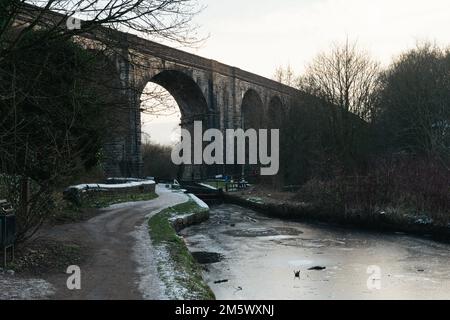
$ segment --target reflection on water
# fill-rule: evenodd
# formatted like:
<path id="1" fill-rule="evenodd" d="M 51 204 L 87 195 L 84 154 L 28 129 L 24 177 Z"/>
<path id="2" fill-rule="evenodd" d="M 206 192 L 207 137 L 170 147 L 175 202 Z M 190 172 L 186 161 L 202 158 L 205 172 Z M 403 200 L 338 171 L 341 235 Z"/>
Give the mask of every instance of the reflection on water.
<path id="1" fill-rule="evenodd" d="M 207 222 L 187 229 L 182 232 L 191 251 L 211 254 L 218 253 L 222 259 L 203 261 L 205 270 L 204 277 L 219 299 L 450 299 L 450 246 L 423 239 L 396 234 L 387 234 L 370 233 L 278 220 L 265 217 L 249 209 L 227 204 L 211 208 L 211 219 Z M 307 270 L 315 267 L 325 267 L 325 270 Z M 300 271 L 300 279 L 295 277 L 294 271 Z"/>

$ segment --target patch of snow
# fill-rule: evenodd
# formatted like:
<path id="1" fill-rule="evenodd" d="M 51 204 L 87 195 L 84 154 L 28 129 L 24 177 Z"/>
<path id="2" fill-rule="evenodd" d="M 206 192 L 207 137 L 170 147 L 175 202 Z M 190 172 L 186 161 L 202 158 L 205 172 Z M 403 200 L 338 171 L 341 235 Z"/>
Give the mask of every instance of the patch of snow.
<path id="1" fill-rule="evenodd" d="M 298 236 L 282 235 L 278 235 L 274 236 L 258 237 L 257 237 L 258 239 L 272 241 L 281 240 L 285 240 L 296 239 L 297 237 Z"/>
<path id="2" fill-rule="evenodd" d="M 264 201 L 259 197 L 250 197 L 246 199 L 247 201 L 252 202 L 258 204 L 264 204 Z"/>
<path id="3" fill-rule="evenodd" d="M 156 252 L 156 257 L 157 263 L 159 267 L 159 273 L 165 284 L 165 293 L 170 300 L 188 300 L 193 298 L 189 291 L 186 287 L 181 286 L 179 282 L 175 279 L 180 278 L 186 278 L 189 276 L 181 270 L 177 270 L 173 263 L 172 259 L 165 245 L 160 245 L 155 248 Z"/>
<path id="4" fill-rule="evenodd" d="M 158 247 L 153 246 L 148 227 L 148 219 L 154 215 L 159 213 L 168 207 L 183 203 L 190 199 L 186 194 L 173 192 L 162 184 L 156 185 L 156 192 L 160 197 L 154 202 L 161 202 L 160 208 L 149 213 L 146 216 L 145 222 L 139 226 L 135 228 L 131 235 L 136 239 L 133 249 L 133 258 L 136 262 L 138 266 L 136 271 L 138 275 L 137 285 L 144 299 L 159 299 L 163 300 L 176 299 L 183 296 L 187 290 L 178 288 L 174 283 L 173 287 L 171 280 L 180 274 L 174 267 L 170 260 L 169 254 L 163 245 Z M 168 283 L 171 287 L 169 289 Z"/>
<path id="5" fill-rule="evenodd" d="M 0 275 L 0 300 L 27 300 L 42 299 L 49 298 L 50 295 L 54 294 L 55 290 L 53 286 L 45 280 L 41 279 L 28 279 L 20 278 L 13 276 Z"/>
<path id="6" fill-rule="evenodd" d="M 197 203 L 197 205 L 201 207 L 201 208 L 208 209 L 209 209 L 209 206 L 203 201 L 193 194 L 188 194 L 191 198 L 193 200 Z"/>
<path id="7" fill-rule="evenodd" d="M 198 183 L 198 185 L 200 185 L 206 188 L 213 190 L 217 190 L 218 189 L 210 185 L 202 183 Z"/>
<path id="8" fill-rule="evenodd" d="M 121 209 L 135 207 L 138 205 L 143 205 L 143 203 L 156 201 L 155 200 L 154 198 L 153 200 L 143 201 L 134 201 L 121 203 L 115 204 L 112 205 L 107 207 L 98 209 L 98 210 L 103 211 L 108 211 L 117 209 Z"/>
<path id="9" fill-rule="evenodd" d="M 74 186 L 69 187 L 68 189 L 88 190 L 89 189 L 116 189 L 132 187 L 137 187 L 147 185 L 153 185 L 156 183 L 155 182 L 151 180 L 146 180 L 148 181 L 136 182 L 132 182 L 120 184 L 82 184 Z"/>
<path id="10" fill-rule="evenodd" d="M 131 178 L 124 178 L 116 177 L 113 177 L 106 179 L 111 182 L 115 181 L 119 181 L 134 182 L 141 182 L 147 180 L 154 180 L 152 179 L 147 179 Z"/>
<path id="11" fill-rule="evenodd" d="M 169 299 L 165 294 L 165 286 L 158 276 L 158 271 L 156 262 L 154 258 L 157 255 L 152 245 L 146 222 L 136 228 L 132 235 L 136 240 L 133 250 L 133 259 L 137 262 L 138 266 L 136 270 L 139 276 L 139 280 L 137 282 L 138 287 L 144 299 L 148 300 Z"/>

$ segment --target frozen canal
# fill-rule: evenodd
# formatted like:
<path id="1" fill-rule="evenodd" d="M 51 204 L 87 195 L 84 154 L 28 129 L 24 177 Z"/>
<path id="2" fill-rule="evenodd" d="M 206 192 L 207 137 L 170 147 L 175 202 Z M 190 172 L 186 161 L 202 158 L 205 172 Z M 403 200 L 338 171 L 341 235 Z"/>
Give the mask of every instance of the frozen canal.
<path id="1" fill-rule="evenodd" d="M 268 218 L 248 209 L 228 204 L 211 207 L 211 218 L 208 222 L 186 229 L 182 233 L 191 251 L 204 262 L 204 276 L 218 299 L 450 299 L 450 245 L 438 243 L 428 240 L 397 234 L 384 234 L 360 232 L 347 229 L 284 221 Z M 300 271 L 300 279 L 295 277 L 294 271 Z M 324 270 L 307 270 L 311 268 Z"/>

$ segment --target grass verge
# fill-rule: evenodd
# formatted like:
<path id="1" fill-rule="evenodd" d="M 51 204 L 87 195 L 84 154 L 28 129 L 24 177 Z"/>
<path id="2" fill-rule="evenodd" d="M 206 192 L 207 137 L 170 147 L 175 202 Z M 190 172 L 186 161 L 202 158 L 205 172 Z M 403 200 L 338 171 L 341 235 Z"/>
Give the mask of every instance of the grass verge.
<path id="1" fill-rule="evenodd" d="M 86 249 L 75 243 L 69 242 L 50 240 L 52 239 L 38 239 L 23 245 L 19 245 L 16 252 L 16 256 L 14 262 L 8 264 L 8 269 L 11 269 L 18 273 L 23 274 L 39 275 L 47 273 L 58 273 L 65 272 L 69 265 L 79 265 L 85 260 L 86 256 L 84 252 Z"/>
<path id="2" fill-rule="evenodd" d="M 214 300 L 215 296 L 203 279 L 201 268 L 195 260 L 187 248 L 182 238 L 178 236 L 171 224 L 169 219 L 180 215 L 193 214 L 206 210 L 198 206 L 194 201 L 191 200 L 185 203 L 166 209 L 150 218 L 148 223 L 151 237 L 154 246 L 158 253 L 157 258 L 158 272 L 166 288 L 166 294 L 169 299 L 185 300 Z"/>

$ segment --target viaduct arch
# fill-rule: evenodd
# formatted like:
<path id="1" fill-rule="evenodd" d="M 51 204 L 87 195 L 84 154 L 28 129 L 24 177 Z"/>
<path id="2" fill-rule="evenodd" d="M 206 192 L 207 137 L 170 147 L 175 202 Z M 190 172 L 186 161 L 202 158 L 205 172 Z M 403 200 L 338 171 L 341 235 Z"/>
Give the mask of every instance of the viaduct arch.
<path id="1" fill-rule="evenodd" d="M 116 68 L 120 81 L 120 90 L 125 99 L 123 109 L 125 126 L 119 135 L 113 136 L 104 146 L 104 168 L 107 176 L 121 176 L 138 177 L 142 175 L 140 100 L 142 92 L 149 81 L 157 83 L 166 89 L 176 100 L 181 110 L 183 127 L 188 128 L 197 120 L 202 121 L 204 130 L 211 128 L 220 129 L 224 134 L 226 129 L 252 128 L 277 128 L 282 115 L 292 99 L 301 93 L 296 89 L 241 69 L 141 38 L 135 35 L 106 28 L 99 28 L 81 36 L 77 36 L 77 40 L 91 49 L 108 44 L 108 55 Z M 184 171 L 184 177 L 201 178 L 207 175 L 229 173 L 227 166 L 215 166 L 206 170 L 194 166 Z M 47 20 L 50 24 L 65 25 L 62 20 L 67 18 L 53 12 Z M 30 15 L 24 15 L 17 18 L 18 23 L 26 25 Z"/>

